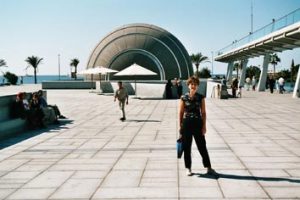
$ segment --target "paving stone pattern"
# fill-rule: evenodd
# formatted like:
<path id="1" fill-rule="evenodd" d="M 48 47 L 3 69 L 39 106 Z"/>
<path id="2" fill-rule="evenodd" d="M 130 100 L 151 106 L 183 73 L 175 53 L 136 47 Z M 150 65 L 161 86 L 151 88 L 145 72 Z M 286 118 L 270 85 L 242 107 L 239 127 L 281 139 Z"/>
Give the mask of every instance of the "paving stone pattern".
<path id="1" fill-rule="evenodd" d="M 67 116 L 68 120 L 62 120 L 60 125 L 52 126 L 42 131 L 34 131 L 25 134 L 35 136 L 0 150 L 0 199 L 49 199 L 53 200 L 68 199 L 92 200 L 113 199 L 156 199 L 169 200 L 182 199 L 186 200 L 209 199 L 300 199 L 300 100 L 291 98 L 291 94 L 270 94 L 266 92 L 244 92 L 243 98 L 225 100 L 213 99 L 206 99 L 208 120 L 207 125 L 207 144 L 213 167 L 219 173 L 219 177 L 207 175 L 202 165 L 201 157 L 193 143 L 193 176 L 186 177 L 183 159 L 176 159 L 175 141 L 178 136 L 178 100 L 149 100 L 129 99 L 129 104 L 126 108 L 127 112 L 127 119 L 124 123 L 119 120 L 121 114 L 117 104 L 111 96 L 98 95 L 87 90 L 48 90 L 48 102 L 59 106 L 63 114 Z M 1 143 L 13 143 L 11 139 Z"/>

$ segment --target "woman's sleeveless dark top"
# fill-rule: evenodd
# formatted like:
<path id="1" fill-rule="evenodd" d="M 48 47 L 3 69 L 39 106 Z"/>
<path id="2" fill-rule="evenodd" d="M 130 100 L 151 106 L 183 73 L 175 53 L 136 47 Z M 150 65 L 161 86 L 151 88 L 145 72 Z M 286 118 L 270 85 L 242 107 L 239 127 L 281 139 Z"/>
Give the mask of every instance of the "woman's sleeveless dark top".
<path id="1" fill-rule="evenodd" d="M 183 94 L 181 98 L 184 103 L 184 118 L 201 118 L 201 114 L 200 112 L 201 108 L 201 104 L 203 97 L 204 99 L 203 95 L 199 94 L 200 93 L 195 93 L 194 97 L 192 99 L 189 97 L 189 93 L 186 93 L 184 96 Z"/>

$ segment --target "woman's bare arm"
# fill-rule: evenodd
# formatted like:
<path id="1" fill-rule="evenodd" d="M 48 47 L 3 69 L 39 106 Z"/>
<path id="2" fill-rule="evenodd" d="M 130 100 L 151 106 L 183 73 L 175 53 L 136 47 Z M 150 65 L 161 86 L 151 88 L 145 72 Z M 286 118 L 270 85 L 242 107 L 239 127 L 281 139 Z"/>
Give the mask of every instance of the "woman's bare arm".
<path id="1" fill-rule="evenodd" d="M 182 99 L 180 99 L 179 104 L 179 130 L 182 128 L 182 124 L 184 111 L 184 103 Z"/>
<path id="2" fill-rule="evenodd" d="M 204 135 L 206 132 L 206 109 L 205 100 L 203 97 L 201 104 L 201 108 L 202 122 L 202 134 Z"/>

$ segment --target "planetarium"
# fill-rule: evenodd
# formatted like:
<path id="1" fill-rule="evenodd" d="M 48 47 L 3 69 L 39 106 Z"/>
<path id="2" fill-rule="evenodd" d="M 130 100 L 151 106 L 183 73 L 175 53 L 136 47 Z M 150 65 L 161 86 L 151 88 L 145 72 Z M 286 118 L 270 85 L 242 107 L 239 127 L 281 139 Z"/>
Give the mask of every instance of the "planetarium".
<path id="1" fill-rule="evenodd" d="M 169 32 L 157 26 L 146 24 L 129 24 L 116 29 L 104 37 L 94 48 L 88 60 L 88 68 L 92 68 L 98 66 L 102 66 L 119 71 L 120 71 L 135 63 L 156 73 L 158 75 L 132 77 L 128 76 L 113 76 L 113 74 L 109 74 L 111 80 L 131 80 L 135 79 L 140 80 L 160 80 L 162 81 L 177 78 L 186 79 L 193 74 L 192 64 L 189 56 L 185 48 L 177 38 Z"/>

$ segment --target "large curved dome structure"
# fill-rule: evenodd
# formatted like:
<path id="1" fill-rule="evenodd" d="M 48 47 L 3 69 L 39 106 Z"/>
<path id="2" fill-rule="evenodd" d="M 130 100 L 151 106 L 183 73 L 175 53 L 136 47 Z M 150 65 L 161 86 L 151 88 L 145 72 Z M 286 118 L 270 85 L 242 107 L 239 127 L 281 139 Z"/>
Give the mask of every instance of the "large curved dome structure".
<path id="1" fill-rule="evenodd" d="M 135 79 L 144 80 L 163 80 L 172 79 L 177 77 L 185 79 L 192 75 L 193 73 L 192 65 L 188 54 L 186 50 L 179 40 L 173 35 L 167 31 L 157 26 L 146 24 L 130 24 L 121 27 L 110 33 L 96 45 L 90 56 L 88 63 L 88 69 L 97 66 L 102 66 L 120 71 L 134 63 L 136 63 L 152 71 L 157 73 L 157 75 L 147 76 L 139 76 Z M 117 77 L 111 76 L 110 79 L 133 79 L 133 77 Z"/>

